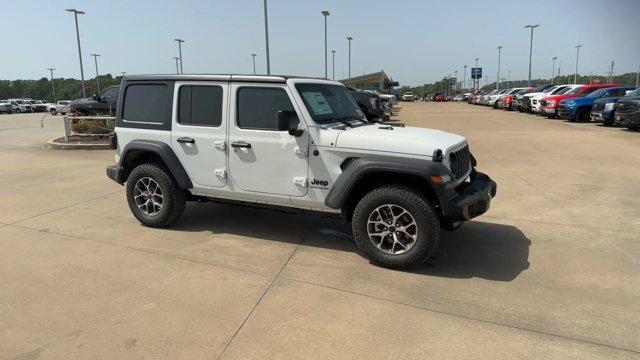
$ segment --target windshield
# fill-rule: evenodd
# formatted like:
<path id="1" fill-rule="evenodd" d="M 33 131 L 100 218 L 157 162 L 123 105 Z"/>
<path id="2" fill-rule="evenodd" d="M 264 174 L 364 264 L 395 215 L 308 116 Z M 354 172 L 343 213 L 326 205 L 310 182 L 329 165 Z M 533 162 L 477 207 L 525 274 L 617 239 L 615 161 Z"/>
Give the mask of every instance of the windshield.
<path id="1" fill-rule="evenodd" d="M 584 97 L 593 98 L 599 98 L 603 96 L 607 91 L 612 90 L 607 88 L 603 88 L 592 92 Z"/>
<path id="2" fill-rule="evenodd" d="M 576 87 L 572 89 L 564 93 L 568 95 L 574 94 L 577 94 L 581 92 L 582 91 L 582 87 Z"/>
<path id="3" fill-rule="evenodd" d="M 364 121 L 364 116 L 354 99 L 344 86 L 327 84 L 317 84 L 308 83 L 304 84 L 297 84 L 296 88 L 314 121 L 318 123 L 327 123 L 347 120 L 360 120 Z"/>

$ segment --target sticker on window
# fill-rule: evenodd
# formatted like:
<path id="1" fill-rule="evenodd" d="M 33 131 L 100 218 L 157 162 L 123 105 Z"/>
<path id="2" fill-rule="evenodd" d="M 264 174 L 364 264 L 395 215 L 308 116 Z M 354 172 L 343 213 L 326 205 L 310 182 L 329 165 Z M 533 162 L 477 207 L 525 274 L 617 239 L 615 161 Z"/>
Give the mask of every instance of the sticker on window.
<path id="1" fill-rule="evenodd" d="M 303 95 L 307 101 L 311 108 L 311 109 L 315 115 L 322 115 L 333 114 L 333 111 L 324 96 L 321 92 L 304 92 Z"/>

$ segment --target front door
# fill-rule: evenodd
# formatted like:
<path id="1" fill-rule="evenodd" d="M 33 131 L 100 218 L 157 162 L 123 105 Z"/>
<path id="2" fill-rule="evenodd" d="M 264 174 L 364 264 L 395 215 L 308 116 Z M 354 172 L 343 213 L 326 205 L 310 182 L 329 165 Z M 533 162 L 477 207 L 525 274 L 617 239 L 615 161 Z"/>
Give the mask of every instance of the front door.
<path id="1" fill-rule="evenodd" d="M 227 126 L 226 117 L 227 111 L 228 83 L 202 82 L 176 82 L 174 90 L 174 107 L 171 140 L 171 146 L 196 187 L 223 187 L 227 181 L 226 158 L 226 132 Z"/>
<path id="2" fill-rule="evenodd" d="M 278 131 L 277 118 L 278 111 L 294 111 L 301 114 L 291 97 L 290 90 L 283 84 L 232 84 L 231 89 L 231 106 L 229 126 L 229 170 L 234 183 L 241 189 L 245 191 L 303 197 L 307 192 L 308 148 L 309 134 L 301 117 L 299 128 L 304 130 L 301 136 L 292 136 L 286 131 Z"/>

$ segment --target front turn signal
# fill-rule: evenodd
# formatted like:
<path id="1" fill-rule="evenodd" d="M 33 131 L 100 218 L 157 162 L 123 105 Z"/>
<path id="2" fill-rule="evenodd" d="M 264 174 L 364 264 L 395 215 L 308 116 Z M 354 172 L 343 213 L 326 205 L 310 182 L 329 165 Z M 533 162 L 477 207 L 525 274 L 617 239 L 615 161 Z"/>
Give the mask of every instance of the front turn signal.
<path id="1" fill-rule="evenodd" d="M 451 177 L 448 175 L 430 175 L 429 178 L 430 182 L 434 184 L 444 184 L 450 181 L 451 181 Z"/>

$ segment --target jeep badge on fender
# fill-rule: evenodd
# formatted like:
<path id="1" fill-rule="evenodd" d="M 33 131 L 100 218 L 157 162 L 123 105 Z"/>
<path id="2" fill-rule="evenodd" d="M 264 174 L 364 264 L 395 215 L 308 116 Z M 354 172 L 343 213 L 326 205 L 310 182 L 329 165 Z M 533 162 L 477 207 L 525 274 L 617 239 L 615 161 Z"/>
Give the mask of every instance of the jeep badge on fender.
<path id="1" fill-rule="evenodd" d="M 496 192 L 496 182 L 475 169 L 475 160 L 464 137 L 436 130 L 415 127 L 381 126 L 368 122 L 351 94 L 341 83 L 328 80 L 279 76 L 218 75 L 129 75 L 124 77 L 119 88 L 116 115 L 117 124 L 113 142 L 116 148 L 116 164 L 106 168 L 108 177 L 125 186 L 129 209 L 142 224 L 152 227 L 167 227 L 179 220 L 187 201 L 211 200 L 220 202 L 247 203 L 262 207 L 283 208 L 333 215 L 351 222 L 354 239 L 361 251 L 375 264 L 393 268 L 408 268 L 419 264 L 429 257 L 438 242 L 441 228 L 453 229 L 462 222 L 486 213 Z M 435 149 L 440 149 L 438 161 L 432 159 Z"/>

